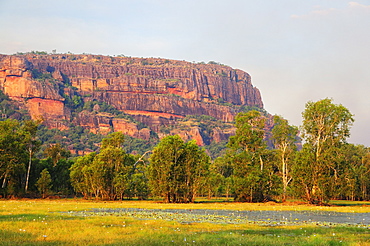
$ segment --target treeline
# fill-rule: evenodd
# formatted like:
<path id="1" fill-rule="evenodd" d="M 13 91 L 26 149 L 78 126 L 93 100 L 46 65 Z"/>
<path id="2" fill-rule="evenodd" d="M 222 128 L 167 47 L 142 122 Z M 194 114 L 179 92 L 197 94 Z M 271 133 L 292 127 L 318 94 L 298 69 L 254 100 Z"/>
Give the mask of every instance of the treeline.
<path id="1" fill-rule="evenodd" d="M 274 125 L 271 138 L 274 148 L 268 149 L 264 140 L 264 134 L 265 118 L 261 116 L 259 112 L 255 111 L 239 114 L 236 118 L 236 135 L 231 137 L 228 144 L 229 149 L 226 155 L 214 161 L 214 168 L 222 175 L 220 180 L 224 180 L 230 184 L 230 193 L 234 195 L 235 200 L 240 201 L 259 202 L 274 199 L 285 201 L 287 197 L 303 199 L 312 204 L 323 204 L 332 199 L 369 200 L 370 176 L 370 149 L 360 145 L 349 144 L 345 141 L 350 135 L 350 128 L 354 121 L 353 116 L 348 109 L 341 105 L 334 105 L 330 99 L 325 99 L 317 102 L 308 102 L 303 113 L 303 124 L 299 130 L 304 143 L 301 150 L 297 151 L 297 137 L 299 132 L 298 127 L 290 126 L 286 120 L 278 116 L 274 116 Z"/>
<path id="2" fill-rule="evenodd" d="M 41 181 L 39 181 L 42 173 L 44 174 L 43 178 L 47 175 L 52 175 L 52 183 L 47 183 L 48 187 L 53 184 L 53 193 L 69 195 L 73 189 L 69 181 L 69 167 L 73 164 L 73 160 L 69 159 L 71 155 L 70 152 L 61 147 L 59 143 L 48 147 L 42 153 L 46 158 L 40 159 L 35 157 L 41 148 L 42 142 L 38 139 L 37 134 L 39 126 L 39 122 L 30 120 L 20 121 L 13 119 L 8 119 L 0 122 L 0 196 L 5 197 L 13 197 L 36 196 L 37 190 L 45 190 Z M 45 196 L 45 191 L 39 194 Z M 49 188 L 47 192 L 51 191 Z"/>
<path id="3" fill-rule="evenodd" d="M 142 199 L 160 197 L 167 202 L 194 202 L 195 198 L 200 196 L 213 197 L 223 196 L 227 199 L 246 202 L 283 201 L 287 199 L 301 199 L 313 204 L 323 204 L 331 199 L 370 200 L 370 149 L 361 145 L 348 144 L 346 140 L 350 134 L 350 128 L 354 121 L 353 116 L 345 106 L 334 104 L 329 98 L 315 102 L 308 102 L 303 113 L 303 125 L 299 128 L 289 125 L 288 121 L 278 116 L 274 116 L 274 126 L 271 133 L 266 133 L 266 117 L 256 110 L 238 114 L 235 119 L 236 134 L 230 138 L 224 155 L 212 161 L 207 152 L 193 141 L 185 142 L 177 135 L 165 137 L 152 149 L 141 155 L 128 154 L 124 149 L 126 138 L 120 131 L 110 134 L 101 141 L 99 150 L 79 157 L 71 157 L 70 152 L 57 142 L 44 147 L 38 137 L 39 122 L 30 120 L 20 121 L 8 119 L 0 122 L 0 193 L 2 197 L 45 197 L 51 195 L 64 197 L 71 196 L 82 196 L 88 199 L 118 200 L 135 198 Z M 269 140 L 273 148 L 267 146 L 266 136 L 270 136 Z M 304 144 L 300 145 L 302 139 Z"/>

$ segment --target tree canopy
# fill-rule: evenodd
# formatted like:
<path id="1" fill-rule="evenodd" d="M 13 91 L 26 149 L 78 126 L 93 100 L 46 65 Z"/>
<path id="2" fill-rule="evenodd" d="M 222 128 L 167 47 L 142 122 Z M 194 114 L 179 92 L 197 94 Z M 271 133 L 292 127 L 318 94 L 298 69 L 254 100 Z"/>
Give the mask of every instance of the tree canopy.
<path id="1" fill-rule="evenodd" d="M 209 162 L 210 160 L 208 156 L 203 149 L 200 149 L 196 144 L 194 140 L 186 143 L 177 135 L 174 136 L 168 136 L 162 139 L 158 145 L 154 148 L 153 153 L 150 158 L 149 175 L 149 179 L 153 194 L 163 197 L 166 202 L 194 202 L 197 192 L 203 184 L 202 181 L 207 175 Z"/>
<path id="2" fill-rule="evenodd" d="M 303 149 L 299 154 L 296 163 L 295 180 L 296 186 L 304 195 L 305 199 L 311 203 L 321 203 L 326 202 L 335 195 L 334 191 L 339 180 L 340 166 L 339 158 L 346 140 L 350 135 L 350 128 L 354 121 L 353 116 L 347 108 L 340 104 L 338 105 L 334 104 L 331 99 L 324 99 L 316 102 L 308 102 L 302 115 L 303 116 L 302 135 L 305 142 Z"/>

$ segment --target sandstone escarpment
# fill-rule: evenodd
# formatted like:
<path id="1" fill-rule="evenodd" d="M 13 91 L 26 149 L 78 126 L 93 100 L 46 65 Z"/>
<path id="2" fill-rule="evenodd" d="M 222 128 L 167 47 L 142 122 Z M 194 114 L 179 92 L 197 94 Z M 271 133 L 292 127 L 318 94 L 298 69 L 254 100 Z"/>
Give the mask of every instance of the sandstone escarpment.
<path id="1" fill-rule="evenodd" d="M 211 64 L 195 64 L 187 62 L 151 58 L 147 59 L 120 57 L 110 57 L 86 55 L 73 56 L 61 55 L 50 55 L 48 56 L 27 56 L 28 60 L 33 64 L 34 68 L 44 71 L 52 72 L 68 78 L 73 85 L 82 91 L 90 91 L 99 90 L 138 93 L 174 94 L 187 99 L 205 101 L 211 101 L 219 99 L 223 101 L 237 105 L 245 105 L 263 107 L 259 91 L 251 83 L 251 79 L 248 73 L 226 66 Z"/>
<path id="2" fill-rule="evenodd" d="M 112 105 L 128 114 L 137 115 L 157 115 L 166 118 L 170 118 L 183 117 L 187 115 L 209 115 L 218 119 L 229 122 L 232 121 L 237 111 L 232 107 L 196 101 L 170 95 L 165 95 L 119 92 L 121 93 L 111 92 L 97 92 L 93 94 L 95 99 L 107 102 Z"/>
<path id="3" fill-rule="evenodd" d="M 31 70 L 33 69 L 33 65 L 29 61 L 22 57 L 12 56 L 3 56 L 0 62 L 0 89 L 5 93 L 11 97 L 20 99 L 25 98 L 42 98 L 46 99 L 62 101 L 64 100 L 59 93 L 59 88 L 57 84 L 46 81 L 42 81 L 33 79 Z"/>
<path id="4" fill-rule="evenodd" d="M 85 110 L 72 116 L 70 111 L 74 111 L 84 103 L 98 101 L 112 106 L 116 109 L 132 116 L 136 121 L 144 123 L 153 131 L 159 133 L 161 127 L 176 124 L 177 120 L 181 119 L 188 115 L 208 115 L 224 122 L 231 122 L 239 111 L 244 107 L 254 107 L 263 108 L 261 97 L 258 89 L 252 85 L 250 75 L 243 71 L 219 64 L 198 64 L 180 61 L 152 58 L 113 57 L 94 55 L 55 54 L 47 55 L 26 54 L 21 56 L 0 56 L 0 89 L 10 97 L 19 101 L 23 101 L 33 118 L 42 116 L 49 127 L 66 128 L 71 123 L 79 125 L 95 133 L 107 133 L 111 131 L 121 131 L 129 135 L 146 139 L 150 137 L 150 130 L 146 128 L 138 128 L 137 124 L 111 115 L 94 114 Z M 203 145 L 205 142 L 199 129 L 191 128 L 188 133 L 182 135 L 197 139 L 198 144 Z M 223 140 L 230 134 L 218 129 L 213 133 L 215 140 Z"/>
<path id="5" fill-rule="evenodd" d="M 22 102 L 25 108 L 27 108 L 30 113 L 32 118 L 35 119 L 41 118 L 46 119 L 45 123 L 50 127 L 62 129 L 66 129 L 66 121 L 70 120 L 70 110 L 64 106 L 64 98 L 59 93 L 59 85 L 46 80 L 37 80 L 32 77 L 32 72 L 33 66 L 26 58 L 14 56 L 0 56 L 0 89 L 12 99 Z"/>
<path id="6" fill-rule="evenodd" d="M 49 56 L 28 56 L 27 58 L 33 65 L 33 67 L 42 71 L 48 71 L 68 78 L 73 85 L 82 91 L 86 91 L 90 92 L 95 90 L 114 91 L 137 93 L 174 94 L 187 99 L 205 101 L 211 101 L 219 99 L 223 101 L 237 105 L 245 105 L 263 107 L 263 104 L 259 92 L 251 83 L 251 79 L 248 73 L 226 66 L 211 64 L 195 64 L 187 62 L 151 58 L 151 59 L 132 58 L 122 57 L 110 57 L 86 55 L 75 56 L 57 55 L 51 55 Z"/>

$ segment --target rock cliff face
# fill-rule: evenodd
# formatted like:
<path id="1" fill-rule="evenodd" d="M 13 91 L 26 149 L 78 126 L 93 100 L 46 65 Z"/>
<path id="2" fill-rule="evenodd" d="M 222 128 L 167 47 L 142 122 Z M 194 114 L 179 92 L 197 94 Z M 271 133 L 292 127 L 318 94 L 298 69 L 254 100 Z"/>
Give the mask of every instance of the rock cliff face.
<path id="1" fill-rule="evenodd" d="M 30 113 L 32 118 L 43 117 L 47 126 L 56 128 L 65 129 L 71 122 L 82 126 L 96 133 L 106 133 L 112 131 L 122 131 L 129 135 L 146 139 L 150 137 L 150 130 L 159 133 L 161 126 L 177 124 L 177 120 L 189 115 L 208 115 L 224 122 L 231 122 L 242 107 L 253 107 L 264 108 L 258 88 L 252 86 L 251 79 L 248 73 L 227 66 L 215 64 L 197 64 L 181 61 L 152 58 L 113 57 L 93 55 L 78 55 L 66 54 L 42 55 L 28 54 L 20 56 L 14 56 L 0 55 L 0 89 L 10 97 L 23 103 Z M 123 112 L 132 116 L 136 121 L 146 124 L 150 129 L 146 128 L 139 129 L 136 123 L 110 115 L 99 114 L 78 110 L 73 118 L 70 112 L 74 110 L 67 101 L 71 102 L 80 103 L 97 101 L 106 103 Z M 192 128 L 188 133 L 184 134 L 183 138 L 193 138 L 202 146 L 204 142 L 198 128 Z M 213 134 L 214 140 L 221 141 L 231 133 L 223 133 L 221 129 L 215 129 Z"/>
<path id="2" fill-rule="evenodd" d="M 0 56 L 0 89 L 11 98 L 21 102 L 25 108 L 29 111 L 32 118 L 35 119 L 42 117 L 47 125 L 54 128 L 65 129 L 65 122 L 70 120 L 70 110 L 64 106 L 64 98 L 60 95 L 58 83 L 52 83 L 48 81 L 35 80 L 32 75 L 33 65 L 25 57 L 13 56 Z"/>

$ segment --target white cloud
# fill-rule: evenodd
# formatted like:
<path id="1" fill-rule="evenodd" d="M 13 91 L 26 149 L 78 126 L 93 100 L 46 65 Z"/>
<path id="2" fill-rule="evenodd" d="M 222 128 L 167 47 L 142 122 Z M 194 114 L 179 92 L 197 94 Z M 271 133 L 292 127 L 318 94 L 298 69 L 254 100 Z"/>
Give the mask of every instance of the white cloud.
<path id="1" fill-rule="evenodd" d="M 353 8 L 362 8 L 368 10 L 370 10 L 370 5 L 365 5 L 355 2 L 349 2 L 348 5 Z"/>
<path id="2" fill-rule="evenodd" d="M 299 15 L 297 14 L 293 14 L 292 13 L 291 18 L 296 19 L 303 19 L 312 18 L 323 17 L 336 14 L 344 14 L 348 13 L 353 10 L 357 11 L 361 11 L 365 10 L 366 11 L 370 11 L 370 6 L 361 4 L 357 2 L 348 2 L 348 4 L 343 8 L 324 8 L 323 6 L 317 5 L 313 6 L 313 10 L 306 14 Z"/>

